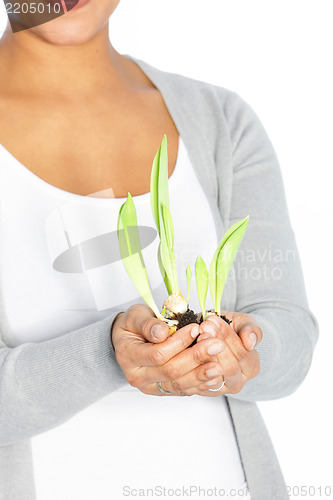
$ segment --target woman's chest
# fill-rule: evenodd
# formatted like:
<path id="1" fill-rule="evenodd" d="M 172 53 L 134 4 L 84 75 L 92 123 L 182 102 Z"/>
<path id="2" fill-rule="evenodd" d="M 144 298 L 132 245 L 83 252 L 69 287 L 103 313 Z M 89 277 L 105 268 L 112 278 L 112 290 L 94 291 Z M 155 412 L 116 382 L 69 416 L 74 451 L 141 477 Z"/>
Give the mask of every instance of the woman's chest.
<path id="1" fill-rule="evenodd" d="M 82 195 L 87 195 L 110 189 L 115 197 L 125 197 L 129 191 L 133 196 L 149 192 L 150 173 L 154 157 L 161 143 L 164 133 L 168 138 L 169 166 L 169 177 L 173 171 L 176 163 L 178 143 L 178 132 L 160 96 L 154 94 L 144 99 L 131 96 L 126 104 L 124 96 L 117 102 L 117 95 L 113 100 L 97 98 L 93 103 L 80 102 L 68 103 L 50 101 L 8 99 L 7 105 L 2 98 L 0 102 L 1 117 L 0 124 L 0 142 L 7 150 L 33 173 L 50 184 L 66 191 Z"/>

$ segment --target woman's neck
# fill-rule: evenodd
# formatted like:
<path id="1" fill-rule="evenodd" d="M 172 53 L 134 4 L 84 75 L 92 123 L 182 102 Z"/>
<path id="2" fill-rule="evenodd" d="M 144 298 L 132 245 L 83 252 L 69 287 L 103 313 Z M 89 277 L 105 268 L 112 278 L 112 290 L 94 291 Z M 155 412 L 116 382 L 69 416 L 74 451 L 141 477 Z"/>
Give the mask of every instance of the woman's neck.
<path id="1" fill-rule="evenodd" d="M 98 35 L 85 44 L 77 46 L 59 46 L 51 44 L 39 38 L 29 30 L 14 34 L 7 29 L 3 37 L 0 41 L 0 88 L 3 84 L 6 89 L 11 89 L 17 92 L 57 95 L 73 98 L 75 95 L 84 96 L 111 88 L 115 89 L 120 88 L 126 83 L 126 64 L 123 57 L 112 46 L 109 39 L 108 25 Z"/>

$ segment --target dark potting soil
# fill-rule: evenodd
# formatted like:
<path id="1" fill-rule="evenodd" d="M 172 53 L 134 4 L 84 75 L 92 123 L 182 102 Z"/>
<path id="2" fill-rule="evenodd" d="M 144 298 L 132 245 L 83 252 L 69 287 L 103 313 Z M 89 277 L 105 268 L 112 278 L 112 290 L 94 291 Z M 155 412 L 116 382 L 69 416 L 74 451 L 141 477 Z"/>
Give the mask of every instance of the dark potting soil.
<path id="1" fill-rule="evenodd" d="M 194 311 L 190 309 L 186 309 L 188 310 L 185 313 L 181 313 L 177 314 L 177 318 L 176 318 L 178 321 L 177 330 L 187 325 L 192 323 L 196 323 L 200 325 L 203 321 L 202 317 L 202 313 L 194 313 Z M 232 323 L 232 320 L 229 320 L 226 316 L 222 315 L 219 316 L 229 325 Z M 196 344 L 197 340 L 197 338 L 196 338 L 189 347 L 191 347 Z"/>
<path id="2" fill-rule="evenodd" d="M 179 323 L 177 326 L 177 330 L 189 324 L 194 323 L 200 324 L 200 322 L 198 319 L 198 315 L 194 313 L 194 311 L 190 309 L 186 309 L 188 310 L 184 313 L 181 313 L 177 314 L 177 319 Z"/>

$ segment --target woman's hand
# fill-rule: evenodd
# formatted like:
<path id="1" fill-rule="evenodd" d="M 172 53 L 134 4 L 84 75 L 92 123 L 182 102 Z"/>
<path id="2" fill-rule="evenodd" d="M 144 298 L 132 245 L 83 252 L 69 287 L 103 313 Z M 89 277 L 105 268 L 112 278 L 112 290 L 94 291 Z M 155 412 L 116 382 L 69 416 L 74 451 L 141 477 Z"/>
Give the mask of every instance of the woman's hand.
<path id="1" fill-rule="evenodd" d="M 221 313 L 233 322 L 229 325 L 217 315 L 208 316 L 200 326 L 205 331 L 198 337 L 197 341 L 199 344 L 211 337 L 222 339 L 226 344 L 226 349 L 215 358 L 221 365 L 223 369 L 223 375 L 216 378 L 199 386 L 202 395 L 211 396 L 218 396 L 222 394 L 235 394 L 240 392 L 247 381 L 257 376 L 260 371 L 260 361 L 258 352 L 255 350 L 255 346 L 261 341 L 263 336 L 262 331 L 252 316 L 241 313 L 226 311 Z M 186 377 L 179 382 L 186 384 Z M 218 389 L 224 383 L 222 388 L 215 392 L 214 389 Z M 212 325 L 210 329 L 207 327 L 207 323 Z M 207 390 L 212 388 L 214 392 Z"/>
<path id="2" fill-rule="evenodd" d="M 138 304 L 130 307 L 127 311 L 118 315 L 113 322 L 111 333 L 111 338 L 116 354 L 117 360 L 130 384 L 146 394 L 163 396 L 164 394 L 158 389 L 157 382 L 163 382 L 163 390 L 172 391 L 172 395 L 184 396 L 200 393 L 197 388 L 217 375 L 222 376 L 222 368 L 215 356 L 226 348 L 226 343 L 212 335 L 191 347 L 192 342 L 199 334 L 199 325 L 193 324 L 188 325 L 178 330 L 170 338 L 168 326 L 162 321 L 157 319 L 151 309 L 145 305 Z M 206 322 L 201 326 L 200 331 L 206 334 L 212 331 L 212 323 Z"/>

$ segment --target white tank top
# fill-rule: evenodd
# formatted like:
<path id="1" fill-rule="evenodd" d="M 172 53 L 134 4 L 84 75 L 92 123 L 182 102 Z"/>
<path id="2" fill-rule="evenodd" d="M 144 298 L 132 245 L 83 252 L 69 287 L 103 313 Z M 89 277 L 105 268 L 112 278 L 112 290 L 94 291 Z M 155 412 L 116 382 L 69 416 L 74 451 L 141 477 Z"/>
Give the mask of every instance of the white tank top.
<path id="1" fill-rule="evenodd" d="M 134 490 L 153 488 L 158 497 L 158 488 L 176 489 L 186 487 L 216 488 L 225 490 L 246 488 L 246 484 L 232 423 L 225 398 L 185 397 L 149 397 L 127 384 L 80 413 L 61 426 L 33 438 L 33 454 L 38 500 L 78 499 L 83 500 L 121 498 Z M 116 233 L 118 211 L 126 198 L 103 198 L 76 195 L 52 186 L 28 170 L 0 145 L 1 253 L 1 286 L 9 328 L 7 344 L 14 347 L 27 342 L 42 342 L 101 319 L 115 310 L 123 310 L 134 303 L 143 302 L 129 278 L 119 257 Z M 170 206 L 175 228 L 175 247 L 180 288 L 186 293 L 185 269 L 188 263 L 193 268 L 198 253 L 209 264 L 218 243 L 214 222 L 207 200 L 193 169 L 183 142 L 180 137 L 176 167 L 169 180 Z M 157 307 L 161 308 L 167 293 L 157 263 L 158 240 L 151 212 L 149 193 L 134 197 L 143 248 L 143 254 Z M 191 290 L 190 305 L 196 312 L 200 310 L 193 279 Z M 191 499 L 202 498 L 199 494 L 192 490 Z M 214 306 L 208 296 L 207 308 Z M 239 498 L 250 498 L 240 493 Z"/>

